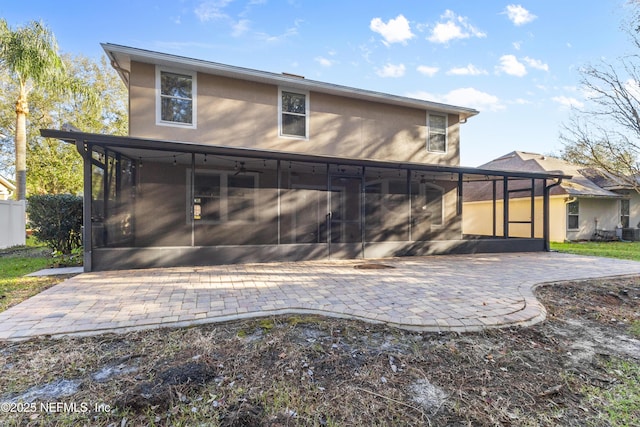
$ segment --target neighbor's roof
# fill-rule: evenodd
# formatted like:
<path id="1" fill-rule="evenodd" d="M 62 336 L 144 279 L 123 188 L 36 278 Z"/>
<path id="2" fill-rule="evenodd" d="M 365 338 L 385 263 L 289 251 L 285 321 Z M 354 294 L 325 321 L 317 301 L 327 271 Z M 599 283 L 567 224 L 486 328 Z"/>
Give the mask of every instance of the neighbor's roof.
<path id="1" fill-rule="evenodd" d="M 462 107 L 361 89 L 306 79 L 303 77 L 285 73 L 281 74 L 228 65 L 152 51 L 113 44 L 103 43 L 102 47 L 112 62 L 112 66 L 116 69 L 124 82 L 128 84 L 131 61 L 139 62 L 197 71 L 202 73 L 289 87 L 295 89 L 317 92 L 369 101 L 459 115 L 461 121 L 480 113 L 472 108 Z"/>
<path id="2" fill-rule="evenodd" d="M 589 197 L 620 198 L 621 195 L 608 190 L 600 186 L 591 179 L 594 175 L 593 169 L 585 169 L 584 166 L 575 165 L 560 159 L 539 154 L 519 151 L 514 151 L 485 164 L 479 168 L 535 172 L 545 172 L 560 173 L 573 176 L 572 178 L 564 180 L 560 186 L 566 194 L 572 196 Z"/>

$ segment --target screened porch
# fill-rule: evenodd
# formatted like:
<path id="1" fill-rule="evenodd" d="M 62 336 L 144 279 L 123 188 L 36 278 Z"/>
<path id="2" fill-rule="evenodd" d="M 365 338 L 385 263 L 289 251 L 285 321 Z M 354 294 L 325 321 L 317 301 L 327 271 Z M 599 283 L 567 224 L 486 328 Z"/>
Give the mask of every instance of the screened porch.
<path id="1" fill-rule="evenodd" d="M 536 188 L 548 194 L 548 188 L 563 177 L 558 175 L 492 171 L 467 168 L 340 158 L 162 141 L 56 131 L 43 131 L 43 135 L 75 143 L 85 160 L 85 194 L 84 233 L 85 271 L 159 266 L 200 265 L 246 262 L 290 261 L 311 259 L 373 258 L 432 254 L 545 250 L 544 230 L 535 230 L 536 215 L 546 215 L 547 207 L 539 205 Z M 511 219 L 507 208 L 485 215 L 464 221 L 500 221 L 502 226 L 485 235 L 467 235 L 463 229 L 463 196 L 479 182 L 493 183 L 495 200 L 516 191 L 521 192 L 531 189 L 531 218 Z M 531 228 L 530 236 L 511 237 L 508 232 L 525 223 Z"/>

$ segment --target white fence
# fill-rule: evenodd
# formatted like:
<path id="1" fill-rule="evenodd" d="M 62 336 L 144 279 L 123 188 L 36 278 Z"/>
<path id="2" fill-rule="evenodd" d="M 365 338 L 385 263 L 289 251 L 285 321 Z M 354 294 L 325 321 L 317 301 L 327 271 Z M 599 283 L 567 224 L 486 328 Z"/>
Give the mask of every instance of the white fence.
<path id="1" fill-rule="evenodd" d="M 25 201 L 0 200 L 0 248 L 4 248 L 17 245 L 25 245 L 26 228 Z"/>

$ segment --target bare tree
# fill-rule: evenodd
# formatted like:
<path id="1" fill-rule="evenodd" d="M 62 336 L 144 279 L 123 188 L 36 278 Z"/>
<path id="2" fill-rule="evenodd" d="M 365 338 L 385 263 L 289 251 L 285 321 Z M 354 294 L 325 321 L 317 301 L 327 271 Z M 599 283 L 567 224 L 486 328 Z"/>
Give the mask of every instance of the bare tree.
<path id="1" fill-rule="evenodd" d="M 590 100 L 585 108 L 577 110 L 570 121 L 563 126 L 560 137 L 564 144 L 562 157 L 566 160 L 583 165 L 602 169 L 617 177 L 623 182 L 640 192 L 640 122 L 640 55 L 632 54 L 621 58 L 613 63 L 602 61 L 597 64 L 584 67 L 581 71 L 581 85 Z M 636 50 L 640 50 L 640 1 L 629 1 L 634 8 L 634 15 L 627 31 Z"/>

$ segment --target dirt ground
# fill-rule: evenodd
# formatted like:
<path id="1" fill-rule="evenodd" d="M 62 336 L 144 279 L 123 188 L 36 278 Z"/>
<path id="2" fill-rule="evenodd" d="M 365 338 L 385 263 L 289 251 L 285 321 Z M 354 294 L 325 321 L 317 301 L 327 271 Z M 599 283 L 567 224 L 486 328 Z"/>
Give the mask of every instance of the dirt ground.
<path id="1" fill-rule="evenodd" d="M 254 426 L 324 426 L 399 425 L 432 426 L 579 426 L 640 425 L 640 276 L 599 280 L 560 283 L 538 287 L 537 294 L 548 310 L 547 321 L 534 327 L 491 330 L 475 333 L 417 333 L 379 325 L 314 316 L 286 316 L 203 326 L 59 340 L 40 339 L 19 343 L 0 343 L 0 425 L 48 425 L 155 426 L 173 425 Z"/>

